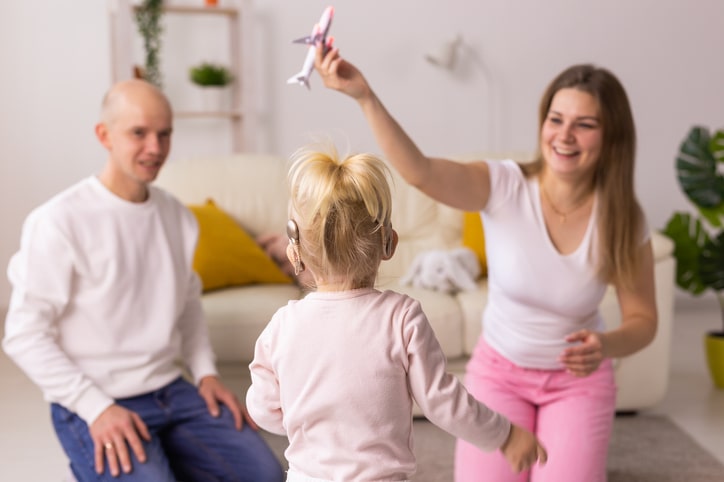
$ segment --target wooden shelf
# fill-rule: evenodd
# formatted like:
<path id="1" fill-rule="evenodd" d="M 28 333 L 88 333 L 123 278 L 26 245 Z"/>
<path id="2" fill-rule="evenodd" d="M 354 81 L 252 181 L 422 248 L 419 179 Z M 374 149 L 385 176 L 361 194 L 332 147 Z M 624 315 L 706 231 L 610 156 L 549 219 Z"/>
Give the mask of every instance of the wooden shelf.
<path id="1" fill-rule="evenodd" d="M 241 112 L 235 111 L 179 111 L 174 113 L 174 117 L 182 119 L 214 118 L 226 118 L 236 120 L 241 120 L 242 116 Z"/>
<path id="2" fill-rule="evenodd" d="M 174 5 L 171 0 L 162 6 L 164 14 L 174 14 L 193 16 L 214 16 L 228 22 L 229 65 L 234 77 L 231 87 L 231 98 L 227 110 L 214 110 L 185 108 L 174 112 L 175 119 L 184 120 L 220 119 L 231 123 L 231 142 L 233 151 L 241 151 L 244 147 L 242 121 L 246 107 L 244 101 L 249 99 L 241 91 L 243 73 L 242 62 L 242 43 L 244 39 L 242 27 L 246 17 L 243 13 L 245 10 L 243 1 L 233 6 L 205 6 L 201 0 L 197 0 L 200 5 Z M 112 66 L 112 80 L 117 81 L 133 76 L 133 67 L 139 63 L 139 59 L 135 58 L 131 47 L 134 37 L 139 37 L 135 24 L 134 13 L 140 9 L 139 5 L 134 5 L 131 0 L 111 0 Z M 189 63 L 195 63 L 198 59 L 190 59 Z"/>
<path id="3" fill-rule="evenodd" d="M 162 8 L 165 13 L 192 14 L 199 14 L 222 15 L 232 17 L 236 17 L 239 13 L 238 9 L 227 7 L 217 7 L 195 6 L 167 5 Z M 138 10 L 139 6 L 134 6 L 134 10 Z"/>

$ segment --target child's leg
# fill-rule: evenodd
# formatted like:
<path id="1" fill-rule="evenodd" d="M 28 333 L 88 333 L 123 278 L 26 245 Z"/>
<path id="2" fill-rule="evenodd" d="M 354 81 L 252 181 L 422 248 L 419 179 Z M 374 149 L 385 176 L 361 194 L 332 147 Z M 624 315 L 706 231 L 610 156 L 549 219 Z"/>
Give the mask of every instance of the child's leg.
<path id="1" fill-rule="evenodd" d="M 615 397 L 616 393 L 611 362 L 607 359 L 596 372 L 586 377 L 580 378 L 561 372 L 551 379 L 551 384 L 545 389 L 550 400 L 542 401 L 538 412 L 537 435 L 548 451 L 549 459 L 545 466 L 534 466 L 531 472 L 531 482 L 605 482 L 608 447 L 615 414 Z"/>

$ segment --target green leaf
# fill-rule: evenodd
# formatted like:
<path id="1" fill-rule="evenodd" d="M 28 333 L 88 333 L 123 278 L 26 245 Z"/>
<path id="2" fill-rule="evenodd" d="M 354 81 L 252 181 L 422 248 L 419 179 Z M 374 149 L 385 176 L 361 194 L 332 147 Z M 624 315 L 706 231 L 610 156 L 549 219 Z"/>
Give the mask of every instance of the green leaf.
<path id="1" fill-rule="evenodd" d="M 723 155 L 720 151 L 724 148 L 721 144 L 724 134 L 719 131 L 712 140 L 707 129 L 700 126 L 694 126 L 690 131 L 688 135 L 681 144 L 676 160 L 677 177 L 684 192 L 691 201 L 699 208 L 714 209 L 724 205 L 724 177 L 717 172 L 717 160 L 714 156 L 714 151 L 719 155 Z"/>
<path id="2" fill-rule="evenodd" d="M 709 241 L 708 235 L 704 229 L 700 220 L 692 217 L 689 213 L 677 212 L 669 220 L 662 233 L 671 238 L 675 245 L 674 254 L 676 261 L 676 282 L 679 287 L 695 295 L 699 295 L 708 288 L 700 277 L 700 257 L 703 246 Z"/>
<path id="3" fill-rule="evenodd" d="M 704 285 L 716 291 L 720 291 L 724 290 L 724 231 L 720 231 L 719 236 L 708 239 L 701 250 L 699 258 L 699 268 L 701 280 Z"/>
<path id="4" fill-rule="evenodd" d="M 712 226 L 716 228 L 720 228 L 724 227 L 724 222 L 722 221 L 724 218 L 724 202 L 721 205 L 715 208 L 708 209 L 710 208 L 699 207 L 699 212 Z"/>
<path id="5" fill-rule="evenodd" d="M 718 130 L 710 142 L 710 146 L 709 149 L 718 162 L 724 162 L 724 130 Z"/>

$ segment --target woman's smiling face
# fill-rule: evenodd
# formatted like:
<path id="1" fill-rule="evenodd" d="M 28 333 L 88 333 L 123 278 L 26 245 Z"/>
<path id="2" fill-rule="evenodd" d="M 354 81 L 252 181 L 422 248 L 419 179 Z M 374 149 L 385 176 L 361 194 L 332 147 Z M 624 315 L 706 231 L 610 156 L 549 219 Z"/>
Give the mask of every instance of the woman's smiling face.
<path id="1" fill-rule="evenodd" d="M 589 93 L 573 88 L 564 88 L 555 93 L 541 130 L 541 151 L 547 167 L 551 172 L 563 175 L 580 175 L 592 172 L 600 156 L 603 134 L 603 128 L 601 124 L 599 101 Z"/>

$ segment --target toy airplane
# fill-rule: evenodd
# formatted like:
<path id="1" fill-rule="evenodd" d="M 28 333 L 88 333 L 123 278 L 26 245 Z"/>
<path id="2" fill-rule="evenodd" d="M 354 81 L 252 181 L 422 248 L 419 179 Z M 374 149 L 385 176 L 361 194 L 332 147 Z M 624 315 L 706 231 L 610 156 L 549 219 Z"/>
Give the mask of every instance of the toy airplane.
<path id="1" fill-rule="evenodd" d="M 330 28 L 334 12 L 334 8 L 329 5 L 324 11 L 318 23 L 314 27 L 310 36 L 305 37 L 294 40 L 293 43 L 302 43 L 310 46 L 301 71 L 287 80 L 288 84 L 298 83 L 300 85 L 305 85 L 309 90 L 309 78 L 314 68 L 314 64 L 316 52 L 316 44 L 320 41 L 325 51 L 331 46 L 332 38 L 327 38 L 327 34 Z"/>

